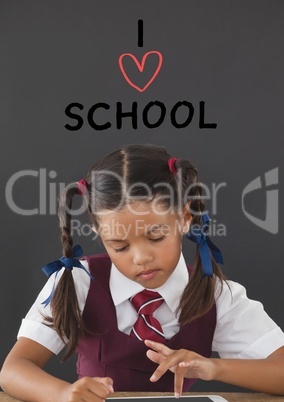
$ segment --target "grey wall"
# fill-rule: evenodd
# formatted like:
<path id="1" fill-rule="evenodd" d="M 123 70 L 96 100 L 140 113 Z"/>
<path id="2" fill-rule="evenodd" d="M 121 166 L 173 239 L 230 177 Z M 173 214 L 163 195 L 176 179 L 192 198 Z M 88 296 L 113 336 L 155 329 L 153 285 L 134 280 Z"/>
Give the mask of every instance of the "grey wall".
<path id="1" fill-rule="evenodd" d="M 228 277 L 246 285 L 249 296 L 263 302 L 268 313 L 284 330 L 283 301 L 283 247 L 281 234 L 283 222 L 279 197 L 279 213 L 276 205 L 282 181 L 283 157 L 283 63 L 284 11 L 283 2 L 275 0 L 257 1 L 174 1 L 76 1 L 2 0 L 0 4 L 0 62 L 1 198 L 1 239 L 2 259 L 0 275 L 0 330 L 1 336 L 0 365 L 14 342 L 20 322 L 45 281 L 41 266 L 61 256 L 58 222 L 52 206 L 61 184 L 83 178 L 90 165 L 99 157 L 127 143 L 151 143 L 164 145 L 174 156 L 190 158 L 198 168 L 203 182 L 212 190 L 213 183 L 222 186 L 217 194 L 217 206 L 208 199 L 208 210 L 218 231 L 213 238 L 223 252 L 225 263 L 224 272 Z M 155 80 L 144 92 L 139 92 L 126 82 L 118 66 L 118 57 L 124 53 L 133 53 L 139 60 L 149 50 L 158 50 L 163 56 L 163 65 Z M 192 122 L 185 128 L 175 128 L 170 120 L 170 111 L 178 101 L 188 101 L 195 107 Z M 142 114 L 144 107 L 152 101 L 163 102 L 167 112 L 164 122 L 157 128 L 145 127 Z M 266 198 L 272 214 L 268 216 L 266 230 L 251 222 L 242 209 L 242 192 L 249 183 L 260 176 L 262 187 L 245 196 L 245 210 L 264 222 L 266 211 Z M 41 214 L 25 216 L 13 211 L 5 193 L 9 180 L 15 173 L 30 170 L 14 183 L 12 195 L 15 204 L 24 209 L 41 208 Z M 125 59 L 125 68 L 134 82 L 142 87 L 156 68 L 156 59 L 154 55 L 146 64 L 144 75 L 140 76 L 133 62 Z M 121 130 L 116 127 L 116 102 L 121 102 L 124 111 L 130 111 L 133 101 L 138 103 L 138 128 L 133 130 L 130 118 L 123 118 Z M 66 130 L 65 124 L 76 125 L 77 121 L 65 115 L 65 108 L 74 101 L 82 104 L 83 127 L 76 131 Z M 49 366 L 50 372 L 69 380 L 75 379 L 74 359 L 61 366 L 56 358 Z M 97 124 L 112 123 L 108 130 L 95 130 L 87 123 L 87 113 L 91 106 L 100 102 L 108 103 L 110 110 L 99 109 L 94 114 Z M 75 240 L 83 246 L 85 254 L 100 252 L 101 248 L 88 236 L 78 233 Z M 199 102 L 205 102 L 205 122 L 218 124 L 216 128 L 199 128 Z M 278 168 L 280 181 L 272 171 L 273 183 L 266 194 L 264 174 Z M 224 385 L 201 383 L 196 389 L 222 390 L 233 389 Z M 138 47 L 137 23 L 140 18 L 144 21 L 143 47 Z M 158 107 L 149 112 L 150 123 L 159 119 Z M 176 115 L 179 122 L 186 121 L 186 109 L 182 107 Z M 194 247 L 185 242 L 185 254 L 190 261 Z M 81 225 L 87 223 L 87 218 L 80 217 Z"/>

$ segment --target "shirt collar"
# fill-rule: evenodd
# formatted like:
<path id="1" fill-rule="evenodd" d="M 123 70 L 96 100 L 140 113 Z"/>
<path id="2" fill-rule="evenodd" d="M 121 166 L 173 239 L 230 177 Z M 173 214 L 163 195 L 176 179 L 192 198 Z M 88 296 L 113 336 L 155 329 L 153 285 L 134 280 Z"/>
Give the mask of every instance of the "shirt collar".
<path id="1" fill-rule="evenodd" d="M 189 276 L 187 268 L 183 255 L 181 254 L 177 266 L 165 284 L 158 288 L 153 290 L 159 292 L 172 312 L 175 313 L 180 301 L 180 297 L 186 285 L 187 285 Z M 115 307 L 127 300 L 134 295 L 140 292 L 145 288 L 139 284 L 129 279 L 125 276 L 112 264 L 110 278 L 110 290 Z"/>

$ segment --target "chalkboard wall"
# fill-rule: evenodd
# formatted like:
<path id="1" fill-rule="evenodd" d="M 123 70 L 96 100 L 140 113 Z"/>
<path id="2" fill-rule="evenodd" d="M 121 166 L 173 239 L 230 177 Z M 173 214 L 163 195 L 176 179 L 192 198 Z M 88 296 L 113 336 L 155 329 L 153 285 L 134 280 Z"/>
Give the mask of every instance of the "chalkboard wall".
<path id="1" fill-rule="evenodd" d="M 228 278 L 242 283 L 247 289 L 249 297 L 262 301 L 268 314 L 284 329 L 283 258 L 281 195 L 283 160 L 283 133 L 284 9 L 282 1 L 272 0 L 245 1 L 209 0 L 152 1 L 68 0 L 47 1 L 37 0 L 2 0 L 0 4 L 0 59 L 1 201 L 1 241 L 2 259 L 0 275 L 1 331 L 0 366 L 15 341 L 19 325 L 46 279 L 41 270 L 43 265 L 60 257 L 59 226 L 56 213 L 56 200 L 63 185 L 84 178 L 89 167 L 101 156 L 125 144 L 138 143 L 151 143 L 165 146 L 173 156 L 189 158 L 196 166 L 208 191 L 207 209 L 212 219 L 212 239 L 222 250 L 225 261 L 224 272 Z M 86 254 L 102 252 L 102 245 L 93 239 L 86 216 L 80 216 L 74 228 L 75 242 L 81 244 Z M 48 364 L 48 370 L 56 375 L 71 381 L 75 380 L 75 358 L 61 365 L 58 356 Z M 219 384 L 199 382 L 195 390 L 232 390 L 236 388 Z M 185 242 L 185 256 L 190 262 L 195 247 Z"/>

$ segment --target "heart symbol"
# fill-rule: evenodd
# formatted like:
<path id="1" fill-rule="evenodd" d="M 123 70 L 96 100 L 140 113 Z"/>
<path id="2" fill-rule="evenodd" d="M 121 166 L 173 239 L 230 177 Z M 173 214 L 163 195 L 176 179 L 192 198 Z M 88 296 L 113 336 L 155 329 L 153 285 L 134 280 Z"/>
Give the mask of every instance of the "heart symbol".
<path id="1" fill-rule="evenodd" d="M 161 53 L 157 51 L 148 51 L 143 57 L 141 62 L 140 64 L 138 60 L 137 59 L 133 54 L 129 53 L 122 54 L 119 58 L 119 66 L 122 73 L 125 79 L 128 83 L 130 85 L 140 92 L 144 92 L 154 80 L 158 74 L 161 68 L 163 59 Z M 132 59 L 135 63 L 139 71 L 142 73 L 144 69 L 147 57 L 151 54 L 155 54 L 158 55 L 158 65 L 155 71 L 150 79 L 144 87 L 142 88 L 139 87 L 132 82 L 125 71 L 123 64 L 123 58 L 127 56 L 131 57 Z"/>

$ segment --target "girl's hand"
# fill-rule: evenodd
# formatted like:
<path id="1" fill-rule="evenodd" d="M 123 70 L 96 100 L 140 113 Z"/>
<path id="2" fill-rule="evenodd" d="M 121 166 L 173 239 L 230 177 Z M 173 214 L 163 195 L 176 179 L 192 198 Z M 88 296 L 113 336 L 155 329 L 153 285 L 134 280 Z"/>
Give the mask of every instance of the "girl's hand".
<path id="1" fill-rule="evenodd" d="M 65 402 L 97 402 L 104 401 L 109 395 L 109 394 L 114 392 L 113 387 L 113 383 L 112 379 L 107 377 L 103 378 L 96 377 L 92 378 L 84 377 L 69 385 L 65 392 L 62 400 Z"/>
<path id="2" fill-rule="evenodd" d="M 147 358 L 160 365 L 158 367 L 152 375 L 149 381 L 155 382 L 160 379 L 163 374 L 168 370 L 172 371 L 175 375 L 174 384 L 174 390 L 176 398 L 181 396 L 183 383 L 184 378 L 199 378 L 205 380 L 210 380 L 214 379 L 216 368 L 215 369 L 214 359 L 206 358 L 194 352 L 183 349 L 177 350 L 173 350 L 162 344 L 157 342 L 146 340 L 145 344 L 152 349 L 147 351 Z"/>

